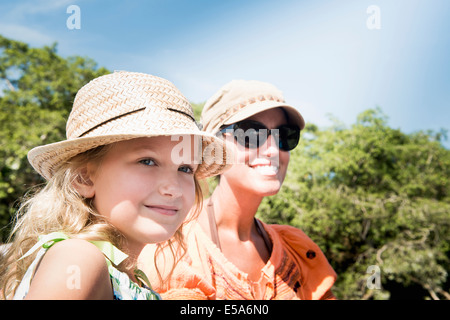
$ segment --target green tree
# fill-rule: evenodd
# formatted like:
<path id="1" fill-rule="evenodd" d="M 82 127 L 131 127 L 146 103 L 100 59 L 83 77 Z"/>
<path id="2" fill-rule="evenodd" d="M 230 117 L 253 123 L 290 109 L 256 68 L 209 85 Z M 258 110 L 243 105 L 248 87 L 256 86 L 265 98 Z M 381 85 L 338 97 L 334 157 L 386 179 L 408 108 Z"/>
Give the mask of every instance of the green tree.
<path id="1" fill-rule="evenodd" d="M 387 119 L 380 109 L 366 111 L 360 114 L 355 124 L 348 128 L 336 122 L 334 126 L 325 130 L 319 130 L 315 125 L 308 125 L 302 134 L 301 144 L 292 152 L 290 164 L 283 188 L 276 196 L 265 198 L 257 214 L 264 220 L 271 223 L 289 224 L 303 229 L 322 249 L 339 276 L 334 292 L 340 299 L 385 299 L 395 294 L 394 283 L 404 288 L 420 287 L 431 298 L 450 298 L 449 289 L 450 198 L 449 194 L 450 152 L 441 145 L 440 141 L 445 137 L 445 133 L 422 132 L 407 134 L 387 126 Z M 365 273 L 370 265 L 380 267 L 382 286 L 379 290 L 367 288 L 369 274 Z"/>
<path id="2" fill-rule="evenodd" d="M 31 187 L 43 182 L 28 163 L 26 156 L 28 151 L 33 147 L 65 139 L 65 123 L 71 108 L 74 97 L 78 89 L 92 79 L 108 72 L 105 68 L 98 68 L 93 60 L 76 56 L 67 58 L 63 58 L 57 54 L 56 44 L 39 48 L 33 48 L 24 43 L 8 39 L 0 35 L 0 178 L 0 226 L 7 226 L 16 208 L 17 201 Z M 4 242 L 9 228 L 3 227 L 0 231 L 1 238 Z"/>
<path id="3" fill-rule="evenodd" d="M 194 116 L 197 121 L 200 121 L 201 115 L 202 110 L 205 103 L 204 102 L 202 103 L 191 103 L 194 112 Z"/>

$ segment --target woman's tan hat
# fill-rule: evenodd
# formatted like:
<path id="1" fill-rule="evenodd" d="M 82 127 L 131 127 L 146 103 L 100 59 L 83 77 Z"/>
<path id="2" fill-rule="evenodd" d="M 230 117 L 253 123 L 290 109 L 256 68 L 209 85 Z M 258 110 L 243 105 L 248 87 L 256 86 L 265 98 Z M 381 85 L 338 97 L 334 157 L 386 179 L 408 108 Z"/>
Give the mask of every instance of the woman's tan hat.
<path id="1" fill-rule="evenodd" d="M 252 80 L 233 80 L 225 85 L 206 102 L 202 112 L 201 120 L 204 130 L 213 134 L 217 133 L 223 125 L 229 125 L 240 121 L 266 110 L 278 107 L 282 107 L 287 113 L 289 123 L 297 124 L 301 130 L 305 125 L 304 119 L 298 110 L 294 107 L 285 103 L 283 95 L 281 91 L 271 84 L 264 82 Z"/>
<path id="2" fill-rule="evenodd" d="M 201 158 L 196 160 L 200 163 L 195 175 L 200 179 L 219 174 L 226 168 L 227 151 L 221 140 L 210 134 L 200 131 L 194 118 L 192 107 L 187 100 L 172 83 L 164 79 L 151 75 L 140 73 L 120 71 L 96 78 L 80 89 L 75 98 L 72 110 L 67 121 L 66 130 L 67 140 L 37 147 L 28 152 L 28 160 L 37 172 L 47 179 L 51 178 L 58 167 L 63 163 L 76 155 L 93 148 L 115 142 L 142 137 L 185 135 L 193 135 L 201 138 L 202 153 Z"/>

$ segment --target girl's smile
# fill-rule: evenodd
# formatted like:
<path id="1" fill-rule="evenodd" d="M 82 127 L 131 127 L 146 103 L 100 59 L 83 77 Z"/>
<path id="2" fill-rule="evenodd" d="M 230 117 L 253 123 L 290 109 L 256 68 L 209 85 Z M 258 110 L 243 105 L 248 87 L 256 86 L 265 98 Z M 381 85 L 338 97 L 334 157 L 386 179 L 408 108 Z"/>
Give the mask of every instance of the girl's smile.
<path id="1" fill-rule="evenodd" d="M 146 207 L 161 214 L 171 216 L 176 215 L 180 209 L 178 207 L 162 205 L 146 205 Z"/>

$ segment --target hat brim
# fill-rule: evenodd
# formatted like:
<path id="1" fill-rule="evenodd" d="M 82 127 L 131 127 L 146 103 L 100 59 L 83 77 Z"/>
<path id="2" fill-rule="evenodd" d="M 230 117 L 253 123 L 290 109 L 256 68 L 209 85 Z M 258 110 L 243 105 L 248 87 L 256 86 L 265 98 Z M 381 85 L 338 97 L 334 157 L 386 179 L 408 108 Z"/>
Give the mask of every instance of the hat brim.
<path id="1" fill-rule="evenodd" d="M 55 172 L 61 165 L 77 155 L 84 152 L 97 147 L 113 143 L 137 138 L 167 136 L 197 136 L 202 138 L 202 153 L 198 168 L 196 172 L 196 178 L 201 179 L 220 174 L 229 167 L 230 151 L 222 141 L 216 137 L 208 133 L 200 131 L 196 132 L 188 131 L 169 132 L 171 133 L 164 132 L 148 134 L 121 134 L 86 137 L 79 138 L 57 142 L 33 148 L 28 154 L 28 159 L 33 168 L 46 179 L 50 180 L 53 176 Z"/>
<path id="2" fill-rule="evenodd" d="M 287 113 L 289 118 L 287 122 L 297 124 L 301 130 L 305 127 L 305 122 L 302 116 L 298 110 L 294 107 L 284 103 L 275 101 L 260 101 L 246 106 L 224 121 L 223 125 L 229 125 L 241 121 L 261 112 L 271 109 L 279 107 L 283 108 Z"/>

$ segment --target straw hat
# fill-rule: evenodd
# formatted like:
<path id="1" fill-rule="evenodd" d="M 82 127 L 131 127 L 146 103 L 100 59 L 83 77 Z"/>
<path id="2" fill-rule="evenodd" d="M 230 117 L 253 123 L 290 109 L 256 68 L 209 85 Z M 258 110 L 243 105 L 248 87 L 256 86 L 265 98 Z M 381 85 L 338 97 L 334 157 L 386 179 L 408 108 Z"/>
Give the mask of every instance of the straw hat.
<path id="1" fill-rule="evenodd" d="M 184 135 L 194 135 L 200 137 L 202 142 L 202 153 L 196 175 L 199 179 L 219 174 L 226 168 L 227 150 L 219 139 L 210 134 L 200 131 L 194 118 L 192 108 L 187 100 L 171 82 L 158 77 L 141 73 L 120 71 L 96 78 L 80 89 L 75 98 L 72 110 L 68 119 L 66 129 L 67 140 L 37 147 L 28 152 L 28 160 L 37 172 L 47 179 L 51 178 L 58 166 L 76 155 L 93 148 L 115 142 L 141 137 Z"/>
<path id="2" fill-rule="evenodd" d="M 286 111 L 289 123 L 296 124 L 300 129 L 304 129 L 305 123 L 303 117 L 297 109 L 289 104 L 285 103 L 283 95 L 281 91 L 271 84 L 264 82 L 252 80 L 233 80 L 225 85 L 206 102 L 202 112 L 201 120 L 204 130 L 213 134 L 217 133 L 223 125 L 229 125 L 243 120 L 263 111 L 274 108 L 281 107 Z"/>

